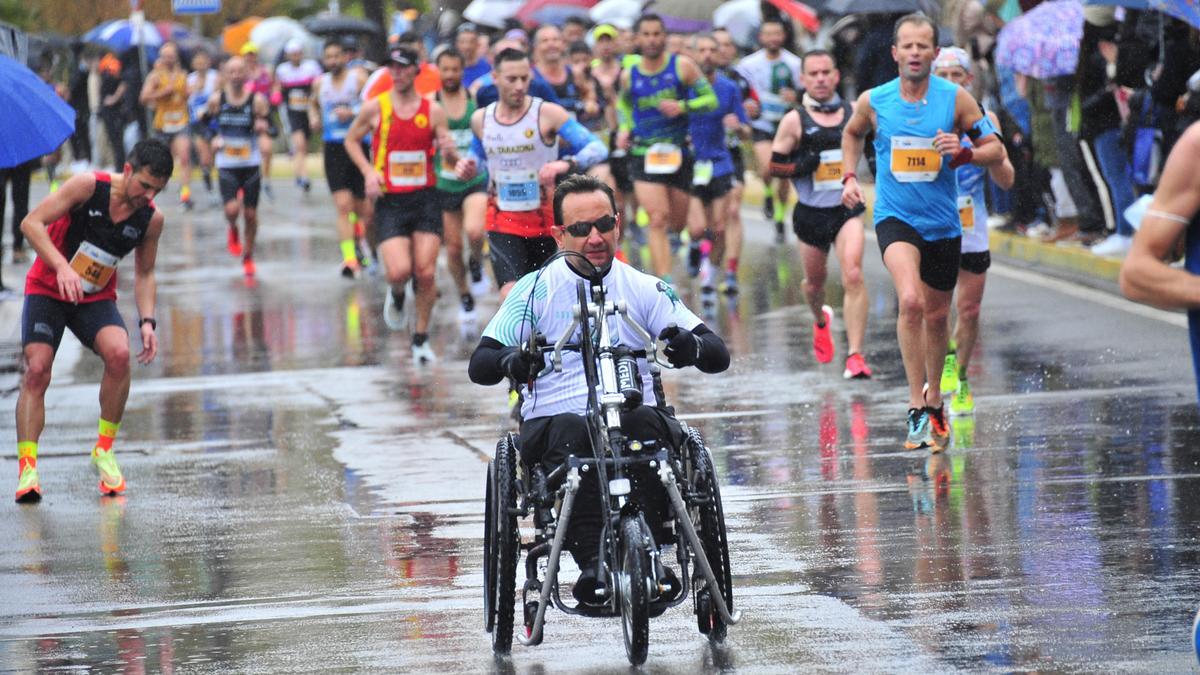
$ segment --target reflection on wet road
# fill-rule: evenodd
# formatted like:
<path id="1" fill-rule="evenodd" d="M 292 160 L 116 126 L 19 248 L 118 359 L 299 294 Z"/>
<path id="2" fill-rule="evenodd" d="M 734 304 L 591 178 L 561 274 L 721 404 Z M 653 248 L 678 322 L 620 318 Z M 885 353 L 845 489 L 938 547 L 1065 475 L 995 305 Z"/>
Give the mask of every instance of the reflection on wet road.
<path id="1" fill-rule="evenodd" d="M 464 372 L 476 334 L 460 335 L 449 286 L 439 304 L 435 339 L 441 363 L 422 370 L 410 365 L 407 335 L 388 333 L 380 317 L 382 282 L 339 279 L 330 205 L 277 186 L 281 201 L 265 205 L 259 283 L 248 287 L 222 250 L 224 234 L 214 212 L 170 213 L 159 275 L 163 353 L 157 365 L 138 369 L 118 449 L 131 485 L 126 498 L 98 500 L 85 451 L 93 436 L 99 363 L 66 347 L 47 401 L 49 425 L 42 442 L 44 502 L 34 507 L 6 503 L 0 526 L 0 665 L 18 671 L 87 667 L 122 672 L 335 670 L 440 671 L 603 671 L 625 668 L 619 623 L 550 614 L 544 647 L 515 649 L 511 662 L 494 663 L 481 622 L 482 496 L 486 462 L 507 422 L 504 391 L 470 386 Z M 1071 296 L 1024 274 L 996 269 L 985 300 L 980 352 L 972 366 L 978 413 L 954 421 L 955 447 L 942 457 L 902 450 L 904 384 L 894 334 L 895 303 L 873 245 L 865 258 L 872 305 L 867 352 L 877 377 L 870 382 L 842 381 L 839 362 L 821 367 L 811 357 L 811 319 L 800 305 L 798 256 L 766 246 L 767 232 L 752 232 L 743 268 L 743 295 L 736 304 L 723 299 L 706 319 L 726 338 L 736 359 L 730 373 L 713 378 L 668 377 L 667 396 L 707 438 L 723 478 L 737 601 L 746 617 L 719 649 L 700 638 L 687 603 L 651 622 L 650 672 L 844 670 L 1124 670 L 1175 672 L 1194 668 L 1188 633 L 1200 593 L 1200 427 L 1183 332 L 1172 318 L 1126 312 L 1112 299 Z M 0 416 L 5 453 L 13 447 L 12 415 Z M 15 457 L 5 454 L 3 476 L 15 476 Z"/>

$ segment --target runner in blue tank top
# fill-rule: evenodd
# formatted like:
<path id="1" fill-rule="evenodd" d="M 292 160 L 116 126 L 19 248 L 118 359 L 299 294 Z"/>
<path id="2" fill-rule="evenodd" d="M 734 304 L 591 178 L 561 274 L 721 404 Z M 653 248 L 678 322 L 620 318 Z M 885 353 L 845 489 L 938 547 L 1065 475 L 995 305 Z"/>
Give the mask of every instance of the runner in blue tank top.
<path id="1" fill-rule="evenodd" d="M 974 412 L 974 401 L 967 373 L 978 334 L 981 304 L 991 259 L 988 246 L 986 196 L 988 175 L 1002 189 L 1010 189 L 1016 175 L 1013 166 L 1007 159 L 987 169 L 970 163 L 960 166 L 956 171 L 959 219 L 963 230 L 960 267 L 956 284 L 956 301 L 957 319 L 941 376 L 941 389 L 944 396 L 951 396 L 951 414 L 958 417 L 952 425 L 961 447 L 966 434 L 972 427 L 966 418 Z M 970 91 L 974 83 L 971 60 L 967 52 L 960 47 L 948 47 L 941 50 L 934 64 L 934 73 Z M 999 120 L 994 112 L 985 111 L 986 116 L 996 129 L 1000 130 Z M 971 143 L 965 136 L 961 142 L 965 148 Z"/>
<path id="2" fill-rule="evenodd" d="M 878 242 L 899 298 L 898 337 L 910 392 L 906 448 L 930 447 L 937 453 L 950 442 L 940 387 L 940 376 L 947 348 L 949 308 L 959 266 L 961 231 L 956 204 L 957 192 L 954 169 L 967 163 L 988 167 L 1002 162 L 1006 154 L 993 127 L 969 93 L 952 83 L 930 75 L 937 52 L 937 28 L 927 16 L 912 13 L 896 21 L 892 53 L 901 77 L 861 94 L 843 134 L 842 146 L 844 166 L 842 205 L 852 209 L 865 201 L 854 171 L 861 157 L 865 135 L 876 131 L 877 184 L 874 220 Z M 975 147 L 962 147 L 959 138 L 966 133 Z"/>
<path id="3" fill-rule="evenodd" d="M 1200 386 L 1200 172 L 1195 171 L 1195 159 L 1200 153 L 1200 122 L 1192 124 L 1177 141 L 1166 162 L 1151 204 L 1147 210 L 1133 239 L 1131 249 L 1122 265 L 1120 283 L 1123 294 L 1131 300 L 1163 308 L 1179 308 L 1188 310 L 1188 325 L 1196 380 Z M 1185 269 L 1173 268 L 1168 261 L 1179 259 L 1185 246 L 1186 250 Z"/>
<path id="4" fill-rule="evenodd" d="M 688 113 L 709 112 L 716 109 L 717 98 L 706 78 L 693 60 L 685 56 L 667 53 L 666 34 L 662 19 L 655 14 L 643 14 L 635 25 L 636 42 L 642 56 L 640 62 L 622 73 L 618 104 L 619 130 L 617 142 L 618 149 L 629 150 L 630 164 L 637 200 L 648 212 L 650 229 L 648 237 L 653 273 L 670 282 L 672 262 L 667 230 L 679 233 L 686 222 L 692 176 L 686 151 L 688 128 Z"/>

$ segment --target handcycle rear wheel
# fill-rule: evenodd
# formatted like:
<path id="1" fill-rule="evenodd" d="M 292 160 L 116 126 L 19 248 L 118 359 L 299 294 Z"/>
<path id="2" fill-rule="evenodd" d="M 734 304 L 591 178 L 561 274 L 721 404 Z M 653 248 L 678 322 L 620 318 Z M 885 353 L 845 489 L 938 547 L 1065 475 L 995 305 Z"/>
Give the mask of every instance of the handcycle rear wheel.
<path id="1" fill-rule="evenodd" d="M 497 564 L 498 559 L 495 554 L 496 512 L 494 482 L 495 482 L 494 463 L 489 461 L 486 475 L 485 492 L 484 538 L 483 567 L 485 630 L 490 633 L 493 629 L 495 621 L 495 608 Z"/>
<path id="2" fill-rule="evenodd" d="M 508 654 L 511 650 L 513 634 L 516 591 L 516 579 L 520 540 L 516 514 L 517 498 L 516 464 L 517 452 L 510 436 L 506 436 L 497 445 L 495 457 L 492 462 L 493 490 L 489 503 L 491 507 L 494 545 L 491 551 L 495 562 L 485 561 L 485 569 L 492 567 L 493 575 L 490 588 L 494 589 L 491 604 L 493 617 L 492 634 L 493 651 L 498 654 Z"/>
<path id="3" fill-rule="evenodd" d="M 729 559 L 727 535 L 719 487 L 711 457 L 698 431 L 694 429 L 688 429 L 688 444 L 693 460 L 695 481 L 694 490 L 699 493 L 708 493 L 709 500 L 698 508 L 697 529 L 702 548 L 719 586 L 717 590 L 724 600 L 729 611 L 733 612 L 732 581 Z M 716 608 L 716 604 L 712 596 L 713 590 L 705 584 L 698 584 L 696 592 L 696 609 L 698 630 L 715 642 L 723 642 L 727 633 L 727 627 Z"/>
<path id="4" fill-rule="evenodd" d="M 618 573 L 618 588 L 624 641 L 628 659 L 633 666 L 642 665 L 647 659 L 649 634 L 649 591 L 650 559 L 643 542 L 643 530 L 640 520 L 635 516 L 627 516 L 621 519 L 620 537 L 621 567 Z"/>

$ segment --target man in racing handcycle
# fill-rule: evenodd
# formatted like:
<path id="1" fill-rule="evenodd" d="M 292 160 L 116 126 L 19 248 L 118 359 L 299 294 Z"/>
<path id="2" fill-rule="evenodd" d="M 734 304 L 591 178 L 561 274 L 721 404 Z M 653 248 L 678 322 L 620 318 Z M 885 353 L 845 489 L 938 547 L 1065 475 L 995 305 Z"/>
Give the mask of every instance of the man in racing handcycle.
<path id="1" fill-rule="evenodd" d="M 684 305 L 669 285 L 614 258 L 621 226 L 612 189 L 591 175 L 573 175 L 557 187 L 553 201 L 555 225 L 551 229 L 561 252 L 541 269 L 521 277 L 486 328 L 468 366 L 472 382 L 494 386 L 507 376 L 519 384 L 523 395 L 520 454 L 525 467 L 542 466 L 548 475 L 570 456 L 592 457 L 585 414 L 588 396 L 580 353 L 565 352 L 561 373 L 544 367 L 543 356 L 532 357 L 522 346 L 532 333 L 554 341 L 571 326 L 579 279 L 602 279 L 608 300 L 627 303 L 629 318 L 666 343 L 663 353 L 673 367 L 694 366 L 707 374 L 727 370 L 730 358 L 724 342 Z M 597 568 L 603 519 L 597 472 L 584 472 L 568 527 L 566 546 L 582 571 L 572 593 L 580 603 L 596 604 Z M 685 436 L 673 413 L 657 400 L 644 356 L 638 362 L 642 380 L 642 404 L 622 413 L 620 425 L 629 439 L 681 447 Z M 632 474 L 633 494 L 658 542 L 667 540 L 660 532 L 670 507 L 656 476 Z M 638 352 L 646 347 L 643 341 L 618 317 L 611 317 L 614 341 Z M 672 597 L 677 596 L 681 586 L 668 569 Z"/>

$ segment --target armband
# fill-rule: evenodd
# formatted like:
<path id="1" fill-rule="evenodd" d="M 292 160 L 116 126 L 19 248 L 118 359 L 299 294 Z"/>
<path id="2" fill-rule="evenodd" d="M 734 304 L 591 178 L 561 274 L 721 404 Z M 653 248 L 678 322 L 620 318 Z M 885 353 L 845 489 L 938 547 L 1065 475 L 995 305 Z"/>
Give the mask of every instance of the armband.
<path id="1" fill-rule="evenodd" d="M 607 158 L 607 149 L 601 140 L 589 131 L 580 123 L 573 119 L 568 119 L 559 130 L 559 135 L 574 153 L 574 160 L 578 167 L 585 170 Z"/>
<path id="2" fill-rule="evenodd" d="M 769 167 L 769 172 L 772 176 L 779 177 L 790 178 L 795 174 L 796 166 L 794 159 L 789 154 L 772 152 Z"/>
<path id="3" fill-rule="evenodd" d="M 976 141 L 984 136 L 991 134 L 999 135 L 999 132 L 985 113 L 971 128 L 967 130 L 967 135 L 972 141 Z"/>

